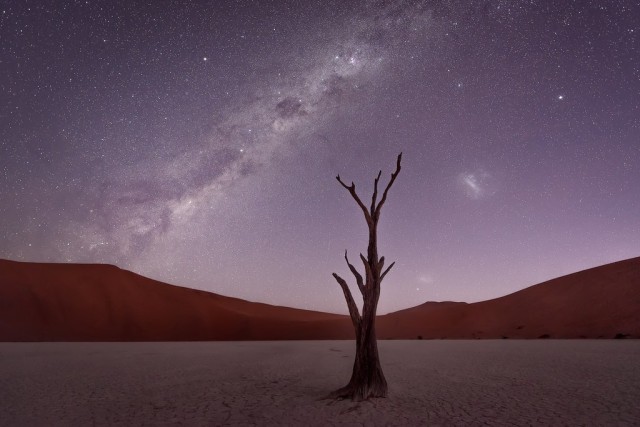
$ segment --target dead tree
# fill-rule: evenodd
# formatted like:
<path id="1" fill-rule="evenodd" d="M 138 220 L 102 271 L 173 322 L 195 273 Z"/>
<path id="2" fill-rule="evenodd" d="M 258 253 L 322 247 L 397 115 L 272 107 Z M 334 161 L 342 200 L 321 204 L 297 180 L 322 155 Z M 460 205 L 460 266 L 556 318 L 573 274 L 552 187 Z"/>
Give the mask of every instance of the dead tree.
<path id="1" fill-rule="evenodd" d="M 356 281 L 363 298 L 363 308 L 360 314 L 346 281 L 334 272 L 333 276 L 339 284 L 344 294 L 356 335 L 356 354 L 351 378 L 348 384 L 330 394 L 328 398 L 350 398 L 354 400 L 362 400 L 374 397 L 386 397 L 388 388 L 387 383 L 381 368 L 378 351 L 375 325 L 377 306 L 380 294 L 380 284 L 396 262 L 392 263 L 383 271 L 385 261 L 384 256 L 379 258 L 377 247 L 377 227 L 380 217 L 381 210 L 387 198 L 388 191 L 395 181 L 401 169 L 402 152 L 397 157 L 396 170 L 392 174 L 379 202 L 377 201 L 378 195 L 378 185 L 382 171 L 376 177 L 374 183 L 374 189 L 370 207 L 368 209 L 357 194 L 354 182 L 349 186 L 344 183 L 338 174 L 337 180 L 348 191 L 363 212 L 369 231 L 369 239 L 366 259 L 361 253 L 360 258 L 363 264 L 365 273 L 364 278 L 350 262 L 345 250 L 345 260 Z"/>

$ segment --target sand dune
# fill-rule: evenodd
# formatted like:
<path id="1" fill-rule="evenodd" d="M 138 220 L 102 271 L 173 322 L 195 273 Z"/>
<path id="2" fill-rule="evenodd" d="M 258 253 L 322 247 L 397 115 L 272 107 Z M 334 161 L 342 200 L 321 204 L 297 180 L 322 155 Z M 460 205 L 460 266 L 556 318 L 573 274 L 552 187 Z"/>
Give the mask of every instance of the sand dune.
<path id="1" fill-rule="evenodd" d="M 380 317 L 378 329 L 380 337 L 413 338 L 420 336 L 426 338 L 613 338 L 617 336 L 640 337 L 640 258 L 633 258 L 561 277 L 533 286 L 500 298 L 471 304 L 446 304 L 439 307 L 421 306 Z"/>
<path id="2" fill-rule="evenodd" d="M 0 261 L 0 340 L 7 341 L 168 341 L 213 340 L 300 339 L 310 334 L 315 339 L 334 337 L 334 329 L 313 328 L 311 332 L 301 324 L 325 320 L 347 320 L 342 316 L 249 302 L 202 291 L 175 286 L 152 280 L 109 265 L 38 264 Z"/>
<path id="3" fill-rule="evenodd" d="M 25 263 L 0 259 L 0 341 L 147 341 L 345 339 L 354 338 L 351 324 L 346 316 L 261 304 L 158 282 L 110 265 Z M 429 303 L 378 317 L 378 336 L 383 339 L 484 338 L 612 338 L 617 334 L 640 338 L 640 258 L 634 258 L 558 278 L 497 299 L 471 304 L 453 302 Z"/>

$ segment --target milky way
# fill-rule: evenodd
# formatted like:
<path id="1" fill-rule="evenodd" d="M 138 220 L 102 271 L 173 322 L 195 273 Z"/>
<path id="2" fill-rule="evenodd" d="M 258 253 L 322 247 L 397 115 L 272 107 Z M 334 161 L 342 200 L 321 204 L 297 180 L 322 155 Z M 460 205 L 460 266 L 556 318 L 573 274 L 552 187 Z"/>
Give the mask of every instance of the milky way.
<path id="1" fill-rule="evenodd" d="M 368 197 L 379 169 L 388 180 L 398 153 L 404 151 L 402 172 L 391 192 L 380 223 L 380 253 L 398 262 L 384 284 L 379 310 L 386 312 L 433 300 L 477 301 L 499 296 L 556 276 L 640 254 L 640 54 L 640 5 L 633 1 L 549 5 L 538 1 L 322 2 L 63 2 L 26 2 L 6 4 L 0 12 L 2 44 L 0 95 L 0 257 L 27 261 L 111 263 L 168 282 L 266 303 L 345 313 L 344 300 L 330 273 L 349 275 L 342 256 L 346 248 L 353 254 L 366 249 L 366 226 L 359 210 L 334 176 L 355 182 L 362 197 Z"/>

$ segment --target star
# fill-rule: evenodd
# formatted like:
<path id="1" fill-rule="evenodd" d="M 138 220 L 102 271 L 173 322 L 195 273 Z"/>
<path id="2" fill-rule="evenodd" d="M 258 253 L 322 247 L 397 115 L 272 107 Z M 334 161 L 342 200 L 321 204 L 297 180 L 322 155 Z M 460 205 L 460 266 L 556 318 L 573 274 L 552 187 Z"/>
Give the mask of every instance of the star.
<path id="1" fill-rule="evenodd" d="M 383 254 L 399 262 L 389 279 L 431 299 L 438 283 L 456 283 L 438 296 L 462 300 L 492 297 L 558 275 L 636 255 L 638 201 L 630 183 L 639 180 L 638 154 L 637 97 L 627 96 L 640 68 L 610 60 L 629 58 L 639 31 L 630 3 L 600 12 L 584 2 L 518 2 L 518 7 L 460 8 L 443 8 L 426 1 L 335 2 L 335 13 L 325 14 L 320 2 L 301 2 L 297 8 L 274 8 L 265 2 L 238 1 L 239 8 L 219 7 L 218 2 L 116 2 L 107 9 L 95 4 L 40 14 L 31 6 L 0 8 L 0 37 L 12 60 L 3 89 L 9 96 L 0 131 L 0 259 L 105 262 L 187 286 L 284 305 L 346 313 L 343 300 L 316 293 L 334 267 L 344 268 L 340 251 L 362 249 L 361 222 L 353 228 L 341 216 L 358 214 L 332 178 L 340 171 L 355 181 L 360 196 L 370 195 L 375 174 L 382 168 L 381 184 L 387 180 L 396 153 L 407 152 L 406 168 L 390 195 L 383 227 L 394 227 L 402 238 L 382 237 Z M 379 308 L 384 312 L 418 303 L 390 283 Z M 591 21 L 580 16 L 606 19 L 606 30 L 591 41 Z M 317 263 L 319 245 L 344 247 Z M 315 265 L 305 271 L 305 286 L 295 286 L 299 266 Z M 567 21 L 574 28 L 548 40 Z M 309 230 L 311 239 L 299 238 L 299 230 Z M 66 30 L 61 19 L 75 22 Z M 281 263 L 293 255 L 296 263 Z"/>

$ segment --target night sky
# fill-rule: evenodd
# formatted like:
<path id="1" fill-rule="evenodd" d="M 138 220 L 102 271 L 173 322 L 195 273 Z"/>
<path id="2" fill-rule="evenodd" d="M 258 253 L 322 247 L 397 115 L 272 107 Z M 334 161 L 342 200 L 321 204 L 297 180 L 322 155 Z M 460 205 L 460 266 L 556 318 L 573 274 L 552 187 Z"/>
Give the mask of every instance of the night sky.
<path id="1" fill-rule="evenodd" d="M 362 212 L 334 176 L 355 182 L 362 199 L 369 199 L 379 169 L 385 185 L 402 150 L 403 168 L 383 209 L 379 230 L 379 253 L 397 264 L 384 281 L 378 312 L 384 313 L 435 300 L 477 301 L 497 297 L 560 275 L 640 255 L 640 9 L 638 1 L 433 1 L 429 2 L 257 1 L 4 1 L 0 14 L 0 257 L 25 261 L 111 263 L 163 281 L 260 302 L 342 313 L 347 312 L 342 292 L 330 274 L 335 271 L 356 287 L 342 256 L 347 248 L 355 261 L 359 252 L 366 252 L 367 232 Z"/>

